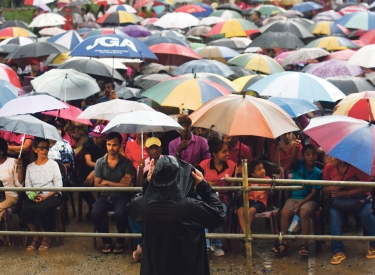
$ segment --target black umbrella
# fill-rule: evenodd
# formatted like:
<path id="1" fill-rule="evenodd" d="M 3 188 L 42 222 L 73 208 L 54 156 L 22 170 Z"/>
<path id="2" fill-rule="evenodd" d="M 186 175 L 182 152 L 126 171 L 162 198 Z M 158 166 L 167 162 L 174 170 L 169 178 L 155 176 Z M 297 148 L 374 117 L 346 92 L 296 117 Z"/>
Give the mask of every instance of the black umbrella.
<path id="1" fill-rule="evenodd" d="M 301 48 L 305 46 L 303 42 L 295 35 L 291 33 L 285 32 L 287 33 L 279 32 L 269 32 L 261 35 L 254 40 L 250 43 L 249 47 L 271 48 L 296 49 Z"/>
<path id="2" fill-rule="evenodd" d="M 155 37 L 153 38 L 149 38 L 143 41 L 147 46 L 157 45 L 163 43 L 177 44 L 180 45 L 185 46 L 190 48 L 190 46 L 187 42 L 182 40 L 182 39 L 171 37 Z"/>
<path id="3" fill-rule="evenodd" d="M 260 32 L 264 33 L 273 32 L 288 32 L 293 34 L 302 39 L 311 37 L 315 36 L 309 31 L 301 24 L 295 21 L 287 20 L 285 21 L 277 21 L 264 26 L 260 28 Z"/>
<path id="4" fill-rule="evenodd" d="M 237 66 L 230 66 L 230 70 L 231 68 L 235 73 L 231 75 L 227 76 L 227 78 L 231 81 L 235 80 L 236 79 L 241 77 L 250 75 L 254 75 L 255 73 L 254 71 L 250 70 Z"/>
<path id="5" fill-rule="evenodd" d="M 232 10 L 240 13 L 241 15 L 242 13 L 242 9 L 240 8 L 235 4 L 229 3 L 224 3 L 226 4 L 222 4 L 217 7 L 217 10 Z"/>
<path id="6" fill-rule="evenodd" d="M 15 44 L 6 44 L 1 46 L 0 47 L 0 53 L 10 53 L 16 50 L 22 46 Z"/>
<path id="7" fill-rule="evenodd" d="M 339 89 L 346 95 L 366 91 L 374 91 L 375 87 L 371 84 L 372 83 L 364 78 L 363 78 L 351 76 L 338 76 L 334 77 L 330 77 L 325 79 L 334 85 Z"/>
<path id="8" fill-rule="evenodd" d="M 112 78 L 112 73 L 113 75 L 113 79 L 123 81 L 125 81 L 123 77 L 115 70 L 111 67 L 98 61 L 97 59 L 79 59 L 77 60 L 67 61 L 57 68 L 60 69 L 74 69 L 80 72 L 85 73 L 91 76 L 96 79 L 101 80 L 111 80 Z"/>
<path id="9" fill-rule="evenodd" d="M 12 27 L 20 27 L 26 29 L 28 29 L 28 24 L 26 22 L 19 20 L 9 20 L 11 21 L 7 21 L 2 24 L 1 23 L 1 28 Z"/>
<path id="10" fill-rule="evenodd" d="M 22 46 L 13 52 L 8 55 L 5 59 L 9 59 L 30 58 L 34 58 L 48 55 L 52 54 L 59 53 L 69 52 L 70 50 L 60 45 L 52 43 L 46 42 L 36 42 L 34 43 Z"/>

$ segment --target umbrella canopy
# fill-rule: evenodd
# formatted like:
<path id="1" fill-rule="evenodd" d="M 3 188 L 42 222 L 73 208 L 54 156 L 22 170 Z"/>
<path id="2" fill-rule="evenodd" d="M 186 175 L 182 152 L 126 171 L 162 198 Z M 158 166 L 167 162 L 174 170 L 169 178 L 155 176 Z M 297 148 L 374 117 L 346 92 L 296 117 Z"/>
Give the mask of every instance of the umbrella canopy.
<path id="1" fill-rule="evenodd" d="M 100 91 L 100 89 L 95 79 L 89 76 L 88 75 L 72 69 L 53 69 L 32 80 L 31 83 L 36 93 L 46 93 L 57 98 L 61 99 L 65 101 L 71 100 L 82 99 L 86 98 Z"/>
<path id="2" fill-rule="evenodd" d="M 340 50 L 349 49 L 354 49 L 359 48 L 361 47 L 354 43 L 350 40 L 346 38 L 333 36 L 329 36 L 321 38 L 320 38 L 313 41 L 309 43 L 304 47 L 307 48 L 314 48 L 319 47 L 317 48 L 322 48 L 328 51 Z"/>
<path id="3" fill-rule="evenodd" d="M 263 15 L 270 16 L 271 16 L 279 14 L 283 14 L 286 13 L 286 10 L 280 7 L 272 5 L 262 5 L 257 8 L 253 10 L 258 11 Z"/>
<path id="4" fill-rule="evenodd" d="M 0 53 L 7 53 L 7 54 L 12 52 L 18 49 L 20 46 L 16 44 L 4 44 L 6 45 L 1 45 L 0 48 Z"/>
<path id="5" fill-rule="evenodd" d="M 151 37 L 143 41 L 147 46 L 158 45 L 162 43 L 176 44 L 188 47 L 190 47 L 189 43 L 188 43 L 184 40 L 178 38 L 170 37 L 155 37 L 151 38 Z"/>
<path id="6" fill-rule="evenodd" d="M 185 63 L 180 66 L 175 70 L 174 69 L 173 74 L 178 76 L 180 75 L 192 73 L 211 73 L 226 77 L 232 74 L 234 74 L 234 71 L 232 70 L 226 65 L 218 61 L 214 60 L 194 60 Z"/>
<path id="7" fill-rule="evenodd" d="M 311 33 L 306 27 L 299 23 L 295 21 L 288 20 L 286 21 L 277 21 L 266 25 L 260 28 L 260 32 L 264 33 L 273 32 L 288 32 L 293 34 L 299 38 L 305 39 L 306 38 L 315 37 Z"/>
<path id="8" fill-rule="evenodd" d="M 27 37 L 19 36 L 20 37 L 15 37 L 6 39 L 0 42 L 0 46 L 8 44 L 14 44 L 22 46 L 29 44 L 34 43 L 34 40 Z"/>
<path id="9" fill-rule="evenodd" d="M 190 116 L 193 126 L 197 127 L 212 128 L 220 133 L 232 136 L 245 135 L 260 136 L 270 138 L 275 138 L 285 133 L 298 130 L 298 128 L 287 113 L 274 103 L 266 100 L 244 95 L 231 95 L 216 98 L 210 101 L 194 112 Z"/>
<path id="10" fill-rule="evenodd" d="M 164 65 L 173 65 L 177 66 L 189 61 L 202 59 L 200 55 L 199 55 L 191 49 L 187 47 L 181 45 L 175 44 L 161 43 L 163 44 L 153 45 L 149 47 L 152 52 L 157 56 L 158 60 L 157 62 Z"/>
<path id="11" fill-rule="evenodd" d="M 258 27 L 253 23 L 245 19 L 231 19 L 215 25 L 206 35 L 206 36 L 227 37 L 225 38 L 232 37 L 246 37 L 250 35 L 251 34 L 258 32 Z"/>
<path id="12" fill-rule="evenodd" d="M 208 73 L 191 73 L 183 75 L 179 76 L 182 77 L 189 79 L 195 78 L 205 80 L 216 83 L 217 84 L 223 87 L 232 93 L 237 93 L 239 89 L 238 86 L 226 78 L 222 76 L 216 74 Z"/>
<path id="13" fill-rule="evenodd" d="M 178 7 L 175 11 L 176 12 L 180 12 L 192 14 L 197 13 L 204 12 L 205 10 L 206 9 L 198 5 L 190 4 L 192 5 L 186 5 Z"/>
<path id="14" fill-rule="evenodd" d="M 193 77 L 192 78 L 182 77 L 175 77 L 170 79 L 169 79 L 162 82 L 145 91 L 142 96 L 149 98 L 163 106 L 168 106 L 180 108 L 181 111 L 183 108 L 195 110 L 208 101 L 219 96 L 228 95 L 232 93 L 222 86 L 214 82 L 205 79 Z"/>
<path id="15" fill-rule="evenodd" d="M 171 76 L 167 74 L 143 74 L 145 75 L 140 75 L 134 78 L 134 83 L 133 85 L 141 88 L 145 90 L 146 90 L 167 79 L 171 78 Z"/>
<path id="16" fill-rule="evenodd" d="M 199 55 L 205 59 L 207 59 L 216 60 L 225 63 L 223 64 L 227 63 L 227 60 L 239 55 L 239 53 L 227 47 L 215 46 L 206 46 L 206 47 L 195 50 Z"/>
<path id="17" fill-rule="evenodd" d="M 172 38 L 185 39 L 185 35 L 178 31 L 174 30 L 161 30 L 163 31 L 158 31 L 151 35 L 149 38 L 164 37 Z"/>
<path id="18" fill-rule="evenodd" d="M 197 26 L 190 29 L 186 34 L 187 36 L 191 35 L 196 36 L 205 36 L 211 29 L 211 27 L 205 26 L 201 25 L 203 26 Z"/>
<path id="19" fill-rule="evenodd" d="M 211 6 L 211 5 L 204 3 L 196 3 L 194 4 L 200 6 L 204 8 L 204 11 L 200 12 L 196 12 L 190 13 L 193 15 L 198 18 L 203 18 L 208 16 L 213 13 L 214 10 L 213 9 Z"/>
<path id="20" fill-rule="evenodd" d="M 201 19 L 198 24 L 199 25 L 211 26 L 225 21 L 226 20 L 220 17 L 207 17 L 202 19 Z"/>
<path id="21" fill-rule="evenodd" d="M 312 34 L 321 35 L 339 35 L 344 36 L 345 34 L 343 30 L 338 25 L 333 22 L 329 21 L 320 21 L 310 26 L 308 29 Z"/>
<path id="22" fill-rule="evenodd" d="M 338 12 L 338 13 L 343 16 L 346 15 L 362 11 L 362 12 L 366 12 L 369 10 L 366 7 L 362 6 L 348 6 L 343 8 Z"/>
<path id="23" fill-rule="evenodd" d="M 54 36 L 48 39 L 48 42 L 52 42 L 60 45 L 71 50 L 75 48 L 77 45 L 83 41 L 82 37 L 76 32 L 73 30 L 71 30 L 55 36 Z"/>
<path id="24" fill-rule="evenodd" d="M 168 13 L 162 16 L 158 21 L 154 23 L 154 25 L 165 29 L 171 28 L 182 29 L 198 25 L 199 19 L 198 19 L 194 16 L 190 14 L 178 12 L 173 12 L 175 13 Z"/>
<path id="25" fill-rule="evenodd" d="M 62 137 L 55 127 L 40 120 L 30 115 L 19 115 L 17 116 L 4 116 L 0 117 L 0 130 L 4 130 L 7 131 L 21 134 L 25 134 L 34 136 L 58 141 L 62 141 Z"/>
<path id="26" fill-rule="evenodd" d="M 342 115 L 369 121 L 375 121 L 375 91 L 366 91 L 359 93 L 351 94 L 349 95 L 341 101 L 339 103 L 335 108 L 334 115 Z"/>
<path id="27" fill-rule="evenodd" d="M 333 10 L 329 10 L 327 11 L 321 12 L 317 14 L 317 15 L 313 17 L 312 21 L 316 22 L 321 21 L 335 21 L 341 18 L 342 16 L 337 12 Z M 319 19 L 322 18 L 324 19 Z"/>
<path id="28" fill-rule="evenodd" d="M 159 18 L 153 17 L 149 18 L 147 18 L 141 21 L 140 24 L 140 25 L 144 26 L 147 25 L 152 24 L 159 20 Z"/>
<path id="29" fill-rule="evenodd" d="M 60 29 L 62 28 L 54 27 L 49 27 L 47 28 L 43 28 L 43 29 L 39 31 L 39 34 L 43 36 L 53 36 L 61 34 L 66 33 L 66 30 Z"/>
<path id="30" fill-rule="evenodd" d="M 0 39 L 4 39 L 11 38 L 19 36 L 35 38 L 37 37 L 35 34 L 26 29 L 19 27 L 8 27 L 0 29 Z"/>
<path id="31" fill-rule="evenodd" d="M 55 67 L 59 66 L 72 57 L 69 56 L 70 52 L 66 52 L 68 53 L 55 54 L 51 54 L 43 63 L 44 66 L 55 66 Z"/>
<path id="32" fill-rule="evenodd" d="M 16 72 L 13 71 L 8 65 L 4 64 L 0 64 L 0 79 L 7 81 L 14 85 L 16 87 L 21 89 L 21 85 L 19 81 L 19 78 Z"/>
<path id="33" fill-rule="evenodd" d="M 338 89 L 334 85 L 323 79 L 315 76 L 298 72 L 284 72 L 271 75 L 266 78 L 259 80 L 248 88 L 256 92 L 262 96 L 271 96 L 291 98 L 301 98 L 312 102 L 315 101 L 327 101 L 334 102 L 345 97 L 345 94 Z"/>
<path id="34" fill-rule="evenodd" d="M 124 32 L 119 29 L 111 28 L 102 28 L 98 29 L 93 29 L 85 34 L 83 37 L 85 39 L 95 36 L 102 35 L 116 34 L 121 36 L 124 38 L 128 37 Z"/>
<path id="35" fill-rule="evenodd" d="M 211 16 L 209 17 L 219 17 L 225 19 L 223 20 L 239 19 L 243 19 L 242 15 L 239 12 L 230 10 L 218 10 L 209 15 Z"/>
<path id="36" fill-rule="evenodd" d="M 322 148 L 326 154 L 340 159 L 356 167 L 370 176 L 374 174 L 374 157 L 375 147 L 374 143 L 375 139 L 375 130 L 374 126 L 365 121 L 349 117 L 335 115 L 333 116 L 325 116 L 311 119 L 309 124 L 304 131 L 308 135 L 316 141 Z"/>
<path id="37" fill-rule="evenodd" d="M 371 44 L 375 44 L 375 29 L 369 31 L 367 31 L 361 34 L 359 38 L 365 45 Z M 356 32 L 362 31 L 364 30 L 360 30 Z"/>
<path id="38" fill-rule="evenodd" d="M 142 59 L 147 58 L 157 60 L 157 58 L 145 44 L 139 40 L 135 38 L 130 37 L 125 38 L 119 35 L 113 34 L 114 35 L 95 36 L 88 38 L 83 41 L 71 52 L 70 56 L 78 56 L 101 57 L 110 57 L 133 58 L 140 58 Z"/>
<path id="39" fill-rule="evenodd" d="M 28 28 L 28 24 L 26 22 L 19 20 L 10 20 L 5 22 L 4 21 L 1 25 L 2 30 L 3 28 L 12 27 L 18 27 L 26 29 Z"/>
<path id="40" fill-rule="evenodd" d="M 58 14 L 54 13 L 43 13 L 45 14 L 41 14 L 35 17 L 29 25 L 29 28 L 42 27 L 57 26 L 66 24 L 65 23 L 66 19 L 62 16 Z"/>
<path id="41" fill-rule="evenodd" d="M 347 61 L 337 60 L 330 60 L 315 64 L 311 64 L 307 70 L 305 72 L 319 77 L 324 78 L 339 76 L 346 76 L 344 75 L 353 76 L 357 76 L 363 74 L 364 72 L 362 68 L 358 66 L 354 65 L 349 65 Z"/>
<path id="42" fill-rule="evenodd" d="M 228 3 L 223 4 L 220 5 L 215 9 L 220 10 L 230 10 L 235 11 L 239 13 L 242 13 L 241 7 L 240 9 L 236 4 Z"/>
<path id="43" fill-rule="evenodd" d="M 251 42 L 247 43 L 245 41 L 237 40 L 230 38 L 220 38 L 222 39 L 215 40 L 208 43 L 206 44 L 209 46 L 221 46 L 230 48 L 237 51 L 241 51 L 245 49 Z"/>
<path id="44" fill-rule="evenodd" d="M 145 27 L 138 25 L 130 25 L 123 27 L 121 30 L 125 33 L 132 37 L 136 37 L 134 38 L 141 37 L 146 37 L 151 35 L 152 33 Z"/>
<path id="45" fill-rule="evenodd" d="M 268 100 L 278 105 L 279 106 L 293 118 L 300 116 L 309 112 L 315 111 L 319 109 L 312 103 L 303 99 L 295 98 L 270 97 Z"/>
<path id="46" fill-rule="evenodd" d="M 36 96 L 21 97 L 13 99 L 7 102 L 0 110 L 0 117 L 7 116 L 12 116 L 26 114 L 32 114 L 44 111 L 51 110 L 57 110 L 61 109 L 68 108 L 65 104 L 51 96 L 47 95 L 34 95 Z"/>
<path id="47" fill-rule="evenodd" d="M 66 107 L 66 108 L 60 110 L 48 111 L 42 112 L 42 114 L 48 115 L 50 116 L 57 117 L 73 121 L 79 122 L 79 123 L 92 126 L 92 124 L 90 120 L 84 119 L 80 119 L 76 118 L 82 113 L 82 110 L 72 105 L 66 104 L 68 103 L 62 103 L 67 106 Z"/>
<path id="48" fill-rule="evenodd" d="M 18 91 L 16 87 L 12 84 L 6 80 L 4 80 L 0 79 L 0 108 L 1 108 L 9 101 L 18 97 Z"/>
<path id="49" fill-rule="evenodd" d="M 79 28 L 85 28 L 98 29 L 102 27 L 98 24 L 94 22 L 88 21 L 90 22 L 83 22 L 78 25 Z"/>
<path id="50" fill-rule="evenodd" d="M 81 119 L 96 119 L 105 120 L 109 121 L 120 114 L 131 112 L 139 111 L 143 110 L 144 111 L 156 111 L 144 103 L 138 103 L 140 102 L 119 99 L 115 99 L 110 101 L 96 104 L 88 107 L 76 118 Z"/>
<path id="51" fill-rule="evenodd" d="M 357 52 L 352 55 L 348 61 L 349 64 L 353 65 L 357 65 L 366 68 L 371 68 L 375 67 L 375 55 L 373 54 L 375 49 L 375 45 L 373 44 L 371 45 L 367 45 L 358 50 Z"/>
<path id="52" fill-rule="evenodd" d="M 365 11 L 361 11 L 363 12 L 357 12 L 349 14 L 344 16 L 340 19 L 336 21 L 336 25 L 337 24 L 344 26 L 344 27 L 354 29 L 371 30 L 375 28 L 375 14 L 371 12 Z"/>
<path id="53" fill-rule="evenodd" d="M 342 60 L 347 61 L 349 60 L 351 56 L 353 56 L 356 51 L 348 49 L 346 50 L 342 50 L 330 53 L 330 55 L 326 57 L 325 61 L 326 60 Z"/>
<path id="54" fill-rule="evenodd" d="M 369 81 L 364 78 L 349 76 L 338 76 L 336 77 L 325 78 L 328 81 L 338 88 L 339 89 L 346 95 L 352 94 L 353 93 L 357 93 L 365 91 L 371 91 L 375 90 L 375 88 Z"/>
<path id="55" fill-rule="evenodd" d="M 239 89 L 239 91 L 244 92 L 249 91 L 248 87 L 250 86 L 259 80 L 267 76 L 265 75 L 254 74 L 252 75 L 244 76 L 233 80 L 233 83 L 237 85 Z"/>
<path id="56" fill-rule="evenodd" d="M 173 71 L 178 67 L 174 66 L 168 66 L 155 63 L 147 63 L 149 64 L 145 65 L 141 68 L 141 72 L 142 74 L 161 73 L 165 73 L 172 74 L 172 70 Z"/>
<path id="57" fill-rule="evenodd" d="M 292 49 L 296 49 L 304 47 L 305 45 L 297 36 L 291 33 L 287 32 L 286 33 L 280 32 L 268 32 L 259 36 L 250 43 L 249 47 L 253 47 L 270 48 L 274 49 L 277 48 Z"/>
<path id="58" fill-rule="evenodd" d="M 284 70 L 277 62 L 277 61 L 265 55 L 250 53 L 245 53 L 247 54 L 242 54 L 229 60 L 228 63 L 232 65 L 236 65 L 244 68 L 247 69 L 260 72 L 266 74 L 271 74 L 281 72 L 285 71 Z"/>
<path id="59" fill-rule="evenodd" d="M 131 13 L 137 13 L 137 10 L 131 6 L 126 4 L 121 4 L 123 5 L 114 5 L 110 6 L 106 12 L 107 13 L 111 13 L 117 11 L 125 11 Z"/>
<path id="60" fill-rule="evenodd" d="M 133 23 L 137 23 L 143 20 L 142 19 L 142 18 L 133 13 L 125 11 L 114 11 L 116 12 L 107 13 L 103 15 L 103 16 L 96 20 L 97 23 L 105 25 L 113 25 L 117 26 L 125 24 Z"/>
<path id="61" fill-rule="evenodd" d="M 329 55 L 330 53 L 327 51 L 323 49 L 319 48 L 303 48 L 297 50 L 290 54 L 283 60 L 282 65 L 284 66 L 290 64 L 294 64 L 298 62 L 305 62 L 314 59 Z"/>
<path id="62" fill-rule="evenodd" d="M 291 10 L 295 10 L 303 13 L 306 12 L 321 9 L 324 7 L 322 5 L 315 2 L 312 2 L 308 1 L 310 2 L 305 2 L 298 4 L 292 6 Z"/>
<path id="63" fill-rule="evenodd" d="M 255 75 L 256 73 L 254 71 L 246 69 L 236 65 L 228 67 L 235 73 L 227 76 L 228 79 L 232 81 L 236 79 L 244 76 Z"/>
<path id="64" fill-rule="evenodd" d="M 32 58 L 44 56 L 52 54 L 68 52 L 70 50 L 60 45 L 48 42 L 34 42 L 36 43 L 29 44 L 22 46 L 13 52 L 9 54 L 6 58 L 7 59 L 30 58 Z"/>

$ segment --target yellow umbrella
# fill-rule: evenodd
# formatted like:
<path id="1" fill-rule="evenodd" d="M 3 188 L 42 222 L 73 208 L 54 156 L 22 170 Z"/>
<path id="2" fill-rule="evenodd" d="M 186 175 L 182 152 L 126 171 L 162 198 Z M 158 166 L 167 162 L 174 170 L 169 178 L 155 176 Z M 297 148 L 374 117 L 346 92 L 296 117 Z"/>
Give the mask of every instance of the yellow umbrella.
<path id="1" fill-rule="evenodd" d="M 270 74 L 274 73 L 283 72 L 284 70 L 275 60 L 265 55 L 250 53 L 245 53 L 247 54 L 242 54 L 236 57 L 235 57 L 228 61 L 228 64 L 235 65 L 248 69 L 266 74 Z"/>
<path id="2" fill-rule="evenodd" d="M 234 80 L 232 82 L 238 86 L 240 92 L 250 91 L 247 88 L 251 85 L 255 83 L 257 81 L 265 77 L 266 77 L 266 75 L 260 74 L 256 74 L 254 75 L 250 75 L 241 77 Z M 253 95 L 252 93 L 251 95 Z"/>
<path id="3" fill-rule="evenodd" d="M 46 66 L 58 66 L 62 65 L 65 61 L 71 58 L 71 56 L 69 56 L 70 52 L 64 52 L 66 53 L 62 53 L 55 55 L 57 54 L 50 55 L 50 58 L 49 56 L 44 64 Z"/>

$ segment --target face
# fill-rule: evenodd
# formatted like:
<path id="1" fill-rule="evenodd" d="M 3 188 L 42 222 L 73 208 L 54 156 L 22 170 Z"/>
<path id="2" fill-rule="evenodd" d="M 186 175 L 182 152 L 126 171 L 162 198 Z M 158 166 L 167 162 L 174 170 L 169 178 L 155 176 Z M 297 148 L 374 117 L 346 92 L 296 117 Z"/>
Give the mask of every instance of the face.
<path id="1" fill-rule="evenodd" d="M 39 65 L 37 64 L 31 64 L 31 69 L 33 72 L 37 72 L 39 69 Z"/>
<path id="2" fill-rule="evenodd" d="M 209 130 L 209 129 L 199 127 L 197 128 L 196 129 L 196 134 L 199 136 L 205 136 Z"/>
<path id="3" fill-rule="evenodd" d="M 253 13 L 251 17 L 253 21 L 257 21 L 259 19 L 256 13 Z"/>
<path id="4" fill-rule="evenodd" d="M 161 147 L 156 145 L 153 145 L 148 148 L 146 148 L 146 150 L 150 158 L 150 159 L 154 159 L 156 160 L 160 158 L 161 152 Z"/>
<path id="5" fill-rule="evenodd" d="M 11 66 L 11 69 L 15 72 L 17 73 L 17 67 L 15 66 Z"/>
<path id="6" fill-rule="evenodd" d="M 265 168 L 264 168 L 263 164 L 258 164 L 255 168 L 253 172 L 251 173 L 251 177 L 256 178 L 265 178 L 266 174 Z"/>
<path id="7" fill-rule="evenodd" d="M 229 155 L 228 146 L 225 144 L 224 144 L 220 151 L 216 153 L 213 153 L 214 158 L 216 158 L 222 161 L 227 161 L 229 159 Z"/>
<path id="8" fill-rule="evenodd" d="M 316 150 L 307 149 L 304 153 L 302 157 L 302 160 L 307 164 L 313 166 L 315 165 L 318 155 L 316 151 Z"/>
<path id="9" fill-rule="evenodd" d="M 227 135 L 222 135 L 222 138 L 225 144 L 228 145 L 230 142 L 231 141 L 231 137 Z"/>
<path id="10" fill-rule="evenodd" d="M 289 144 L 293 139 L 293 135 L 294 136 L 292 132 L 284 134 L 281 137 L 281 142 L 282 140 L 285 144 Z"/>
<path id="11" fill-rule="evenodd" d="M 184 139 L 185 139 L 186 135 L 189 135 L 191 132 L 191 127 L 190 125 L 186 123 L 182 123 L 182 125 L 180 122 L 180 124 L 183 128 L 184 129 L 179 131 L 180 133 L 181 138 Z"/>
<path id="12" fill-rule="evenodd" d="M 105 94 L 108 96 L 109 96 L 112 90 L 112 85 L 110 83 L 106 83 L 104 87 Z"/>
<path id="13" fill-rule="evenodd" d="M 100 147 L 101 146 L 105 143 L 106 139 L 106 137 L 104 136 L 102 137 L 93 137 L 93 140 L 95 145 Z"/>
<path id="14" fill-rule="evenodd" d="M 331 156 L 327 156 L 327 159 L 328 163 L 329 163 L 333 166 L 337 166 L 339 164 L 340 160 L 336 158 Z"/>
<path id="15" fill-rule="evenodd" d="M 37 154 L 38 158 L 46 158 L 48 155 L 49 147 L 49 143 L 45 141 L 43 141 L 38 144 L 36 148 L 34 148 L 34 152 Z"/>
<path id="16" fill-rule="evenodd" d="M 118 139 L 119 138 L 114 138 L 110 140 L 107 140 L 106 144 L 107 148 L 107 151 L 109 155 L 117 155 L 119 153 L 120 147 L 120 143 Z"/>

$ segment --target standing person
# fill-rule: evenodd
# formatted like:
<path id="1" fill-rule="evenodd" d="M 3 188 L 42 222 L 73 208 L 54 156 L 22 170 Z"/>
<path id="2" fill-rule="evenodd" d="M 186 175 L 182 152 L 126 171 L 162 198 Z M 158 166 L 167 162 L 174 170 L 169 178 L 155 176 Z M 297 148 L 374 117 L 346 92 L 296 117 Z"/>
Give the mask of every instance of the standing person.
<path id="1" fill-rule="evenodd" d="M 84 17 L 85 13 L 85 9 L 82 8 L 81 7 L 79 15 L 78 13 L 74 13 L 73 16 L 73 27 L 75 28 L 77 27 L 84 22 L 85 22 Z"/>
<path id="2" fill-rule="evenodd" d="M 205 138 L 192 134 L 191 129 L 192 120 L 186 115 L 179 115 L 178 122 L 184 129 L 179 131 L 180 137 L 173 140 L 169 143 L 169 154 L 185 161 L 193 165 L 194 166 L 199 165 L 200 162 L 206 159 L 210 159 L 210 155 L 207 141 Z"/>
<path id="3" fill-rule="evenodd" d="M 127 208 L 129 216 L 142 226 L 142 254 L 140 274 L 164 275 L 168 274 L 191 275 L 210 275 L 205 238 L 204 228 L 221 227 L 227 220 L 221 204 L 213 188 L 209 185 L 200 172 L 187 163 L 171 156 L 162 156 L 155 165 L 152 159 L 147 177 L 149 184 L 145 193 L 133 197 Z M 196 192 L 202 198 L 196 199 Z"/>
<path id="4" fill-rule="evenodd" d="M 9 157 L 18 158 L 22 147 L 22 152 L 21 157 L 23 161 L 23 164 L 25 168 L 29 163 L 31 157 L 33 153 L 33 148 L 34 136 L 14 133 L 15 132 L 10 132 L 6 131 L 3 135 L 4 140 L 7 141 L 8 145 L 8 149 L 7 154 Z"/>
<path id="5" fill-rule="evenodd" d="M 108 81 L 104 83 L 104 94 L 103 96 L 99 98 L 98 103 L 106 102 L 111 100 L 110 95 L 111 97 L 111 92 L 114 92 L 115 85 L 110 81 Z"/>
<path id="6" fill-rule="evenodd" d="M 120 154 L 120 150 L 122 141 L 122 137 L 119 133 L 113 132 L 107 135 L 106 147 L 108 154 L 96 161 L 95 170 L 94 187 L 132 187 L 133 169 L 131 162 L 126 158 Z M 130 200 L 129 193 L 110 191 L 101 192 L 101 195 L 94 204 L 91 216 L 93 222 L 96 230 L 100 233 L 108 233 L 108 229 L 106 227 L 105 219 L 108 211 L 114 211 L 118 233 L 126 233 L 127 215 L 125 208 Z M 102 250 L 102 253 L 107 254 L 112 252 L 117 253 L 124 253 L 124 238 L 117 238 L 117 244 L 113 250 L 111 238 L 101 238 L 105 246 Z"/>
<path id="7" fill-rule="evenodd" d="M 48 158 L 49 144 L 48 140 L 35 137 L 33 150 L 36 155 L 36 160 L 27 166 L 25 182 L 25 187 L 33 187 L 37 193 L 34 198 L 29 190 L 26 192 L 29 198 L 24 203 L 20 215 L 20 223 L 23 227 L 26 224 L 31 231 L 36 231 L 39 229 L 42 231 L 52 231 L 55 227 L 55 216 L 54 209 L 62 204 L 61 194 L 60 192 L 48 191 L 37 192 L 37 188 L 52 187 L 63 187 L 62 178 L 58 164 L 55 161 Z M 39 246 L 39 251 L 49 250 L 50 241 L 51 241 L 50 237 L 44 236 L 40 242 L 38 236 L 34 236 L 32 243 L 27 247 L 27 251 L 31 251 L 36 250 Z"/>
<path id="8" fill-rule="evenodd" d="M 134 141 L 133 139 L 129 139 L 126 144 L 125 151 L 125 156 L 132 162 L 133 166 L 137 171 L 138 169 L 139 163 L 145 159 L 147 159 L 149 156 L 147 152 L 145 144 L 146 144 L 147 140 L 147 134 L 149 133 L 143 133 L 143 145 L 142 142 L 142 134 L 136 134 L 136 138 Z M 142 150 L 143 152 L 143 157 L 142 154 Z"/>
<path id="9" fill-rule="evenodd" d="M 70 9 L 69 8 L 65 8 L 64 11 L 65 12 L 64 17 L 66 20 L 64 26 L 63 24 L 63 29 L 67 31 L 72 30 L 73 28 L 73 17 L 70 13 Z"/>
<path id="10" fill-rule="evenodd" d="M 85 13 L 83 16 L 85 22 L 95 22 L 96 20 L 94 14 L 92 12 L 91 6 L 89 5 L 87 5 Z"/>
<path id="11" fill-rule="evenodd" d="M 98 19 L 100 18 L 105 14 L 105 10 L 103 5 L 100 5 L 100 6 L 96 15 L 97 20 Z"/>

